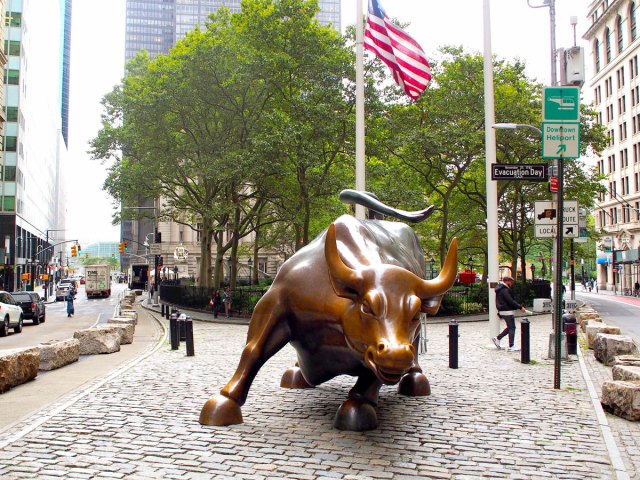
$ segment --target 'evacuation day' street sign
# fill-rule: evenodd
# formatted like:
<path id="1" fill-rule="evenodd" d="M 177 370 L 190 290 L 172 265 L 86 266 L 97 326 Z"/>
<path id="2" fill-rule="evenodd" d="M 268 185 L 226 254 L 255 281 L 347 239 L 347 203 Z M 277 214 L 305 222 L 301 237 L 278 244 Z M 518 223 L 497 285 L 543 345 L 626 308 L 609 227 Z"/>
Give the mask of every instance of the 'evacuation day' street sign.
<path id="1" fill-rule="evenodd" d="M 492 164 L 492 180 L 517 180 L 540 181 L 547 181 L 547 164 Z"/>

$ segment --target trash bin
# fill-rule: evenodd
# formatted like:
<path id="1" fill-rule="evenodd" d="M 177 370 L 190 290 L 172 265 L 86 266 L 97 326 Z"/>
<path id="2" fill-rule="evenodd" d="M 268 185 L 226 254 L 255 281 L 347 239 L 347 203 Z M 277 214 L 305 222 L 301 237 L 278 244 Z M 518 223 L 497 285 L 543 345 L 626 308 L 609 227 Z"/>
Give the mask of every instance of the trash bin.
<path id="1" fill-rule="evenodd" d="M 535 298 L 551 298 L 551 285 L 549 280 L 539 279 L 534 279 L 532 283 L 532 287 L 534 291 Z"/>
<path id="2" fill-rule="evenodd" d="M 562 320 L 563 330 L 566 335 L 567 349 L 567 353 L 570 354 L 577 355 L 577 326 L 576 315 L 569 313 L 564 313 L 562 316 Z"/>

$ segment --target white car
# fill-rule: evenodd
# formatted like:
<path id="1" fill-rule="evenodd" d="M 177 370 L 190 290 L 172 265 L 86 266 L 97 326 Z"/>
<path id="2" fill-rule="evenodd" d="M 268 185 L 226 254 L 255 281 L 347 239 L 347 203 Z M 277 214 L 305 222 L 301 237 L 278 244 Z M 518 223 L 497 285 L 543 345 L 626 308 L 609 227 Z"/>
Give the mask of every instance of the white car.
<path id="1" fill-rule="evenodd" d="M 15 333 L 19 333 L 22 331 L 23 323 L 23 312 L 21 306 L 17 304 L 17 303 L 10 293 L 4 291 L 0 291 L 0 319 L 3 323 L 0 323 L 0 337 L 7 336 L 10 328 L 13 328 Z"/>

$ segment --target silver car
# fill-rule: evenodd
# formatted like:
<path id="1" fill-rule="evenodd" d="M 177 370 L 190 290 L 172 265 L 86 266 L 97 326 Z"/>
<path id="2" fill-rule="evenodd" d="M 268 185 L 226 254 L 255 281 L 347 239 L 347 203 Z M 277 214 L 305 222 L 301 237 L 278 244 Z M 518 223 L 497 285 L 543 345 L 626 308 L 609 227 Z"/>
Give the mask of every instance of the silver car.
<path id="1" fill-rule="evenodd" d="M 70 279 L 62 279 L 59 283 L 56 289 L 56 301 L 64 300 L 64 299 L 72 285 L 75 290 L 76 288 L 75 281 Z"/>
<path id="2" fill-rule="evenodd" d="M 17 304 L 17 303 L 10 293 L 4 291 L 0 291 L 0 322 L 0 337 L 7 336 L 10 328 L 13 328 L 15 333 L 19 333 L 22 331 L 23 323 L 23 312 L 21 306 Z"/>

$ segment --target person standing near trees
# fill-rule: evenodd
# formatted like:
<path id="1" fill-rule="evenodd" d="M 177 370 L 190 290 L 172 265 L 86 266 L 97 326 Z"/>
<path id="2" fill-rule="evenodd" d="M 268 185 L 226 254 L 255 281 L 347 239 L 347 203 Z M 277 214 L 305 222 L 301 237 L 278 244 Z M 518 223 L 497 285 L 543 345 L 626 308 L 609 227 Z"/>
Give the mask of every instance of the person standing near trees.
<path id="1" fill-rule="evenodd" d="M 214 289 L 209 304 L 212 308 L 214 314 L 214 318 L 217 318 L 221 307 L 222 302 L 221 299 L 218 289 Z"/>
<path id="2" fill-rule="evenodd" d="M 223 298 L 223 300 L 225 312 L 226 317 L 229 318 L 231 309 L 231 294 L 230 287 L 226 287 L 224 291 Z"/>

